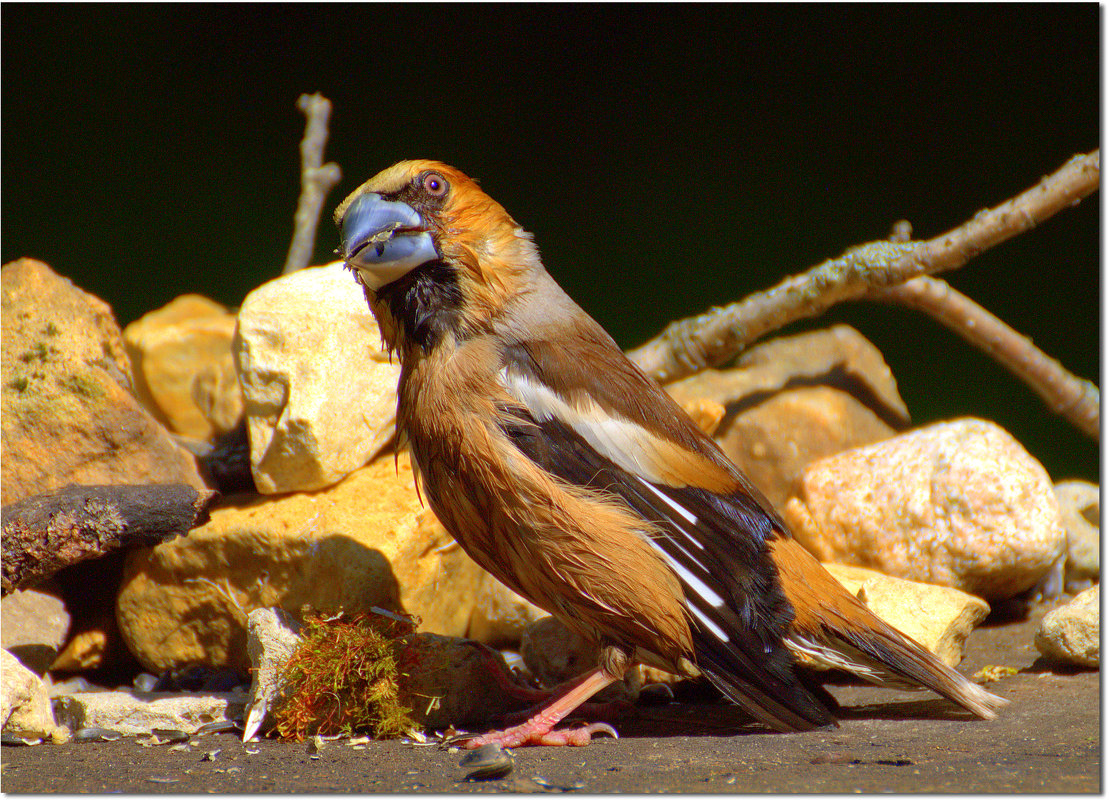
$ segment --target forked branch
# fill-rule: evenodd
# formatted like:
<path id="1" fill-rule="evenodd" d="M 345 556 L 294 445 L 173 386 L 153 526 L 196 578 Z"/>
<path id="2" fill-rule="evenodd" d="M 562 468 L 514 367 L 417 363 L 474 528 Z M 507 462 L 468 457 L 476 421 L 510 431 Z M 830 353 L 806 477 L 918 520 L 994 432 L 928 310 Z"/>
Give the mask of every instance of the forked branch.
<path id="1" fill-rule="evenodd" d="M 982 211 L 964 224 L 931 240 L 912 242 L 879 241 L 858 246 L 799 275 L 788 278 L 776 286 L 725 307 L 670 324 L 659 336 L 628 354 L 634 362 L 663 384 L 727 361 L 754 340 L 793 321 L 818 315 L 836 303 L 861 297 L 876 289 L 893 286 L 915 277 L 961 267 L 977 254 L 1037 225 L 1092 193 L 1099 186 L 1099 151 L 1075 157 L 1032 188 L 993 209 Z"/>
<path id="2" fill-rule="evenodd" d="M 296 105 L 307 117 L 305 134 L 300 144 L 301 164 L 301 189 L 294 221 L 294 234 L 283 270 L 284 275 L 308 266 L 313 254 L 317 230 L 323 204 L 328 194 L 341 181 L 341 170 L 336 163 L 323 164 L 323 155 L 328 137 L 328 126 L 331 109 L 331 101 L 318 93 L 312 95 L 300 95 Z"/>
<path id="3" fill-rule="evenodd" d="M 708 367 L 723 364 L 760 337 L 798 319 L 816 316 L 840 301 L 862 298 L 894 302 L 923 310 L 1002 363 L 1041 396 L 1052 410 L 1064 416 L 1087 435 L 1100 439 L 1099 391 L 1096 385 L 1075 376 L 994 315 L 930 274 L 961 267 L 976 255 L 1039 224 L 1065 208 L 1074 206 L 1100 186 L 1100 152 L 1095 151 L 1073 158 L 1034 187 L 995 208 L 984 210 L 962 225 L 932 240 L 912 242 L 907 223 L 899 223 L 890 239 L 861 245 L 775 286 L 730 305 L 670 324 L 659 336 L 628 354 L 639 366 L 662 383 L 674 381 Z"/>

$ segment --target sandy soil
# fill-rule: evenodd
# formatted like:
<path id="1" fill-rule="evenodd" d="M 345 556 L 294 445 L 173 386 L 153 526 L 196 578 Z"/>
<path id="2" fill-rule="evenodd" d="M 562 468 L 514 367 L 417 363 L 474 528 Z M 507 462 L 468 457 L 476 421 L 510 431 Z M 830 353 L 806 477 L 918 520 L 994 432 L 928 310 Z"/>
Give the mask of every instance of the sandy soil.
<path id="1" fill-rule="evenodd" d="M 840 728 L 789 735 L 773 734 L 748 723 L 738 709 L 722 703 L 684 703 L 634 709 L 616 724 L 621 739 L 600 738 L 587 748 L 528 748 L 515 751 L 515 770 L 505 779 L 466 783 L 459 754 L 435 746 L 375 741 L 359 751 L 343 741 L 333 742 L 313 759 L 305 745 L 268 741 L 245 745 L 232 735 L 206 735 L 187 751 L 171 751 L 168 746 L 143 747 L 134 737 L 111 742 L 3 748 L 2 790 L 6 792 L 126 792 L 133 793 L 268 792 L 481 792 L 485 791 L 672 792 L 722 793 L 727 792 L 1100 792 L 1100 673 L 1054 667 L 1039 660 L 1031 639 L 1037 623 L 1048 607 L 1037 607 L 1028 620 L 995 624 L 974 632 L 961 670 L 969 675 L 985 665 L 1011 666 L 1020 672 L 989 685 L 991 690 L 1012 700 L 996 721 L 978 721 L 935 697 L 845 684 L 828 687 L 844 707 Z"/>

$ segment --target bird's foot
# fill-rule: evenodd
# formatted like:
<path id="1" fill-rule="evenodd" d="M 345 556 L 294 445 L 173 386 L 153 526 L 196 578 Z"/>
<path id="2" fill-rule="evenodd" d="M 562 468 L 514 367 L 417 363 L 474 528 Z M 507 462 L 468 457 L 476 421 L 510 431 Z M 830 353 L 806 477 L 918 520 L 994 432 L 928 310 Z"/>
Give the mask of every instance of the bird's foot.
<path id="1" fill-rule="evenodd" d="M 490 744 L 497 744 L 504 748 L 511 748 L 534 745 L 553 746 L 584 746 L 590 744 L 593 734 L 605 734 L 618 739 L 617 731 L 607 723 L 598 722 L 575 728 L 554 729 L 534 719 L 508 729 L 490 732 L 481 736 L 459 741 L 459 745 L 468 750 L 475 749 Z"/>
<path id="2" fill-rule="evenodd" d="M 634 703 L 623 699 L 617 699 L 606 702 L 584 702 L 575 709 L 574 714 L 575 718 L 592 719 L 610 719 L 622 717 L 634 708 Z M 543 704 L 537 704 L 522 711 L 506 713 L 500 719 L 501 724 L 512 724 L 518 721 L 523 721 L 543 710 Z M 549 695 L 554 694 L 554 691 L 544 691 Z"/>

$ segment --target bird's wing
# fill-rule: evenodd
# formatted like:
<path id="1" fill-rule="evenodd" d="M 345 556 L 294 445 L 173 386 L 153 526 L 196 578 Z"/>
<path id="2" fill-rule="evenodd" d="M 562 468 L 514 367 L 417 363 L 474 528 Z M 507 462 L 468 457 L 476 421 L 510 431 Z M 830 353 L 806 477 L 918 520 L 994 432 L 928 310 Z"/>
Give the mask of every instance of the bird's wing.
<path id="1" fill-rule="evenodd" d="M 504 410 L 502 428 L 519 450 L 541 468 L 568 483 L 600 490 L 617 497 L 659 533 L 649 543 L 663 556 L 681 582 L 695 640 L 697 665 L 722 691 L 772 727 L 790 730 L 831 723 L 831 713 L 799 683 L 792 668 L 792 658 L 782 643 L 792 614 L 765 543 L 785 529 L 760 495 L 660 387 L 635 368 L 599 328 L 554 341 L 535 339 L 515 343 L 505 349 L 500 378 L 513 403 Z"/>

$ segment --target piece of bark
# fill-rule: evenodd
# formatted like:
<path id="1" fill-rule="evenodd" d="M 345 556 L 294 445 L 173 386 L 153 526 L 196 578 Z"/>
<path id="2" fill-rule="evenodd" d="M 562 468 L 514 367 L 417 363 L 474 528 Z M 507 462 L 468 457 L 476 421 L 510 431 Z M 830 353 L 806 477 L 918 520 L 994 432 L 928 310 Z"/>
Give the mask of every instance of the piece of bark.
<path id="1" fill-rule="evenodd" d="M 172 535 L 182 534 L 209 521 L 208 509 L 219 494 L 213 491 L 196 489 L 185 484 L 149 484 L 145 485 L 72 485 L 50 493 L 26 498 L 2 508 L 2 595 L 45 580 L 64 567 L 106 554 L 118 548 L 136 545 L 153 545 Z"/>

